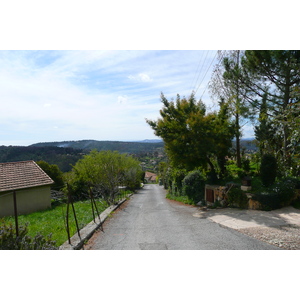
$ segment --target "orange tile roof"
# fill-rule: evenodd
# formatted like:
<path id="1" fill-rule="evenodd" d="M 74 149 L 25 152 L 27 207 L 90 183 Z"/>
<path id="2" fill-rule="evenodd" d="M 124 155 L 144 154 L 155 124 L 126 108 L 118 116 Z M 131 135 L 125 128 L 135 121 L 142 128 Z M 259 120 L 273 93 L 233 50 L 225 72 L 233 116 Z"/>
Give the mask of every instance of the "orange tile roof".
<path id="1" fill-rule="evenodd" d="M 149 172 L 145 172 L 145 178 L 149 180 L 156 180 L 157 175 L 153 173 Z"/>
<path id="2" fill-rule="evenodd" d="M 52 179 L 33 161 L 23 161 L 19 162 L 0 163 L 0 192 L 6 191 L 10 191 L 15 190 L 38 186 L 47 185 L 54 183 Z"/>

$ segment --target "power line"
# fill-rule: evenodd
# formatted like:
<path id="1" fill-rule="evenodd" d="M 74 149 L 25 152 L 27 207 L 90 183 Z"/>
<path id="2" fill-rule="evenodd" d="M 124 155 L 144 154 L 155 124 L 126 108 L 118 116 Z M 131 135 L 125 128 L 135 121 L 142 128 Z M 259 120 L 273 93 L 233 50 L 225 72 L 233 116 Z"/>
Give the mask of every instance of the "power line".
<path id="1" fill-rule="evenodd" d="M 223 51 L 222 50 L 221 55 L 216 65 L 219 66 L 219 65 L 223 58 L 225 54 L 225 51 Z M 208 82 L 200 98 L 201 100 L 209 84 L 209 82 Z M 216 57 L 214 57 L 213 62 L 215 58 Z M 218 53 L 217 51 L 216 55 Z M 209 69 L 211 66 L 210 64 L 210 66 Z"/>
<path id="2" fill-rule="evenodd" d="M 200 57 L 198 65 L 196 71 L 194 75 L 194 77 L 191 84 L 190 89 L 192 90 L 194 82 L 196 78 L 199 68 L 201 61 L 202 57 L 203 59 L 204 51 L 201 51 L 201 57 Z M 197 82 L 196 80 L 195 84 L 196 86 L 196 82 Z"/>
<path id="3" fill-rule="evenodd" d="M 196 94 L 198 90 L 206 76 L 208 72 L 211 67 L 212 64 L 216 57 L 218 52 L 217 51 L 211 62 L 205 73 L 205 74 L 202 79 L 195 92 L 195 94 Z"/>
<path id="4" fill-rule="evenodd" d="M 198 83 L 199 78 L 202 73 L 203 68 L 209 52 L 209 50 L 207 50 L 206 53 L 204 60 L 202 60 L 202 65 L 197 78 L 195 84 L 194 88 L 193 89 L 194 91 L 197 85 L 197 81 Z"/>

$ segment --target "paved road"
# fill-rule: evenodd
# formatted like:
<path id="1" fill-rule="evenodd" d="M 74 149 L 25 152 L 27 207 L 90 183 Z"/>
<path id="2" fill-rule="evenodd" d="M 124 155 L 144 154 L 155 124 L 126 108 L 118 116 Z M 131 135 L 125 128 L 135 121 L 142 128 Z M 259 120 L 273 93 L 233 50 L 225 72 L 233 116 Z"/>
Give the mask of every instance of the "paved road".
<path id="1" fill-rule="evenodd" d="M 246 249 L 250 250 L 261 249 L 278 249 L 278 248 L 244 235 L 232 229 L 223 227 L 207 219 L 194 217 L 197 208 L 176 203 L 165 198 L 166 193 L 162 186 L 156 185 L 145 185 L 143 189 L 139 190 L 131 199 L 104 224 L 104 232 L 97 233 L 91 240 L 86 248 L 95 250 L 99 249 L 114 250 L 133 250 L 137 249 L 146 250 L 197 250 L 240 249 L 238 250 Z"/>

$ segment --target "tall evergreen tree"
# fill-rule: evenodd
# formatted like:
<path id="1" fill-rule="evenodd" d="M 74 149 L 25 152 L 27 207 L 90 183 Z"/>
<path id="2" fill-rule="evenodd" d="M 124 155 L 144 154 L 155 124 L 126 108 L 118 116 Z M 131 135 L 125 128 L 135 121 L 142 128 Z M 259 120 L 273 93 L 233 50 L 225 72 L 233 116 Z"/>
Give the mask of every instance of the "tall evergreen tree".
<path id="1" fill-rule="evenodd" d="M 291 143 L 291 137 L 293 133 L 288 123 L 289 113 L 291 106 L 296 109 L 300 99 L 299 94 L 294 92 L 299 88 L 300 80 L 300 51 L 296 50 L 247 50 L 241 61 L 241 67 L 237 73 L 233 67 L 228 66 L 227 70 L 232 79 L 237 80 L 241 88 L 249 92 L 244 96 L 252 106 L 258 109 L 263 105 L 263 98 L 266 94 L 270 117 L 276 129 L 276 134 L 282 138 L 276 140 L 279 144 L 277 146 L 280 150 L 277 155 L 281 157 L 282 163 L 289 170 L 291 166 L 291 154 L 293 151 L 293 146 Z"/>
<path id="2" fill-rule="evenodd" d="M 216 65 L 210 83 L 210 90 L 213 96 L 224 101 L 228 104 L 228 109 L 234 121 L 234 131 L 237 165 L 239 167 L 241 167 L 241 150 L 240 141 L 242 134 L 242 128 L 249 116 L 249 109 L 245 99 L 245 95 L 247 92 L 237 79 L 240 71 L 240 63 L 243 52 L 239 50 L 235 50 L 233 51 L 221 51 L 219 54 L 219 59 L 222 63 Z"/>
<path id="3" fill-rule="evenodd" d="M 264 154 L 272 149 L 271 142 L 273 139 L 275 133 L 270 121 L 270 118 L 268 114 L 267 99 L 267 95 L 265 94 L 262 99 L 262 102 L 260 107 L 260 111 L 258 119 L 259 124 L 255 126 L 254 130 L 256 139 L 258 143 L 260 151 L 261 158 Z"/>

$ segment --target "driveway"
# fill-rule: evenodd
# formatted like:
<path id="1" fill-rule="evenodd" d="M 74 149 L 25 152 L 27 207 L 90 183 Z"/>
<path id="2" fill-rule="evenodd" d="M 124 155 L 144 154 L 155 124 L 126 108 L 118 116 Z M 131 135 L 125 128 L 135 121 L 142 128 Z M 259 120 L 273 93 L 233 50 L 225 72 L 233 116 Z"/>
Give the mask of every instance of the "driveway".
<path id="1" fill-rule="evenodd" d="M 243 210 L 235 208 L 231 208 L 213 209 L 205 211 L 200 210 L 194 214 L 195 217 L 206 218 L 226 227 L 232 228 L 242 233 L 260 240 L 287 250 L 300 250 L 300 210 L 296 209 L 291 206 L 271 211 L 247 210 Z"/>
<path id="2" fill-rule="evenodd" d="M 256 250 L 279 249 L 279 248 L 245 235 L 233 229 L 224 227 L 207 218 L 203 218 L 197 215 L 199 209 L 195 207 L 185 205 L 166 199 L 166 192 L 161 185 L 149 184 L 140 190 L 117 211 L 104 224 L 104 232 L 99 231 L 95 234 L 84 248 L 87 250 Z"/>
<path id="3" fill-rule="evenodd" d="M 249 210 L 244 210 L 236 208 L 227 208 L 213 209 L 205 211 L 198 210 L 194 215 L 196 217 L 203 218 L 207 218 L 215 222 L 227 227 L 239 230 L 240 229 L 250 228 L 257 227 L 275 227 L 292 225 L 295 226 L 300 226 L 300 210 L 294 208 L 290 206 L 279 209 L 271 211 Z"/>

